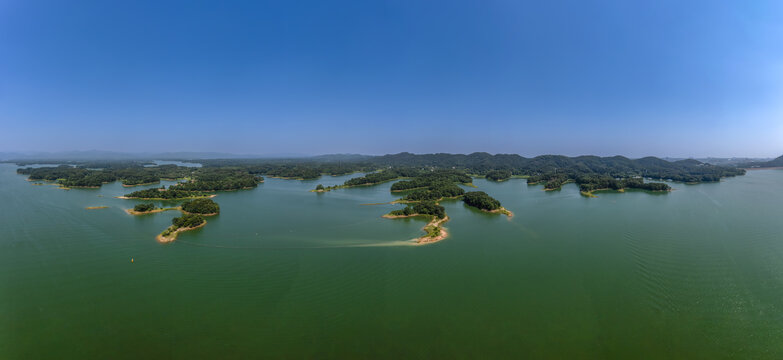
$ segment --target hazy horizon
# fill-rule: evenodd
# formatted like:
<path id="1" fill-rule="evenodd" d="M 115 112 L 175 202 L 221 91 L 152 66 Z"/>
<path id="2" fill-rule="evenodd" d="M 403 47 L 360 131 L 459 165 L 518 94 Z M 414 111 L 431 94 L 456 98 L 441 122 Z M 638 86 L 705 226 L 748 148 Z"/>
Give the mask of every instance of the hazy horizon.
<path id="1" fill-rule="evenodd" d="M 0 126 L 0 152 L 56 152 L 94 149 L 124 152 L 223 152 L 240 154 L 423 153 L 510 153 L 530 156 L 545 154 L 645 157 L 776 157 L 783 154 L 783 6 L 780 2 L 726 3 L 703 2 L 607 3 L 568 1 L 560 4 L 503 2 L 393 2 L 278 3 L 250 2 L 204 4 L 140 2 L 111 6 L 97 1 L 56 2 L 7 1 L 0 8 Z"/>
<path id="2" fill-rule="evenodd" d="M 91 149 L 89 150 L 55 151 L 51 152 L 33 151 L 0 151 L 0 160 L 45 159 L 45 156 L 52 156 L 52 159 L 58 159 L 57 156 L 62 156 L 61 160 L 67 160 L 70 155 L 75 160 L 91 159 L 96 160 L 107 160 L 138 157 L 133 159 L 152 159 L 157 155 L 175 156 L 173 155 L 192 156 L 192 159 L 223 158 L 266 158 L 270 159 L 299 158 L 339 155 L 374 156 L 392 155 L 402 153 L 410 153 L 421 155 L 442 153 L 449 154 L 458 154 L 487 153 L 489 152 L 479 151 L 461 153 L 451 152 L 431 152 L 427 153 L 419 152 L 399 151 L 387 153 L 370 154 L 366 153 L 316 153 L 312 154 L 300 153 L 234 153 L 215 151 L 158 151 L 130 152 Z M 652 154 L 640 156 L 629 156 L 622 154 L 603 155 L 599 154 L 564 154 L 552 153 L 530 154 L 506 153 L 488 153 L 493 155 L 517 155 L 528 158 L 547 155 L 561 155 L 570 157 L 589 156 L 611 157 L 616 156 L 622 156 L 633 159 L 641 158 L 650 156 L 667 159 L 771 159 L 781 156 L 760 156 L 756 157 L 750 156 L 667 156 Z M 24 157 L 16 158 L 7 156 L 20 153 Z M 81 155 L 81 157 L 74 157 L 74 155 Z"/>

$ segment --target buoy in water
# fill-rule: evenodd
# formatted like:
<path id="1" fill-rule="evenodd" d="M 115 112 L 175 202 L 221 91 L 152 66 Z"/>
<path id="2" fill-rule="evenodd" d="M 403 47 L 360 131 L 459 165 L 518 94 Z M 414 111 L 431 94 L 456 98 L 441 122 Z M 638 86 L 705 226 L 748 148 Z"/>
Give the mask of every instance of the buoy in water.
<path id="1" fill-rule="evenodd" d="M 131 260 L 132 264 L 134 261 L 133 257 Z"/>

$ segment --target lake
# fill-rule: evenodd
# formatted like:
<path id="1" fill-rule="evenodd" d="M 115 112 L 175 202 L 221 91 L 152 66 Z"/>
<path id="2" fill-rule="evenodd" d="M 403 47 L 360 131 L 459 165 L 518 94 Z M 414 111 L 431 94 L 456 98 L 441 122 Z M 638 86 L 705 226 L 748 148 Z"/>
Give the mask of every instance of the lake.
<path id="1" fill-rule="evenodd" d="M 389 184 L 316 193 L 308 192 L 318 184 L 335 185 L 360 174 L 303 181 L 267 178 L 257 189 L 220 193 L 215 199 L 222 211 L 203 228 L 181 234 L 173 244 L 159 244 L 154 238 L 180 213 L 172 211 L 136 217 L 123 212 L 140 201 L 116 199 L 119 195 L 147 187 L 123 188 L 117 181 L 97 189 L 62 190 L 52 185 L 33 186 L 10 164 L 0 164 L 0 353 L 1 359 L 278 358 L 608 358 L 777 359 L 783 355 L 783 170 L 759 170 L 718 183 L 694 185 L 671 183 L 675 190 L 664 195 L 641 192 L 599 193 L 597 198 L 583 198 L 572 183 L 553 193 L 519 179 L 496 183 L 477 178 L 473 183 L 515 213 L 513 218 L 476 211 L 457 201 L 445 201 L 450 237 L 433 245 L 411 246 L 409 240 L 423 234 L 424 219 L 384 219 L 380 216 L 402 205 L 363 205 L 394 200 Z M 85 210 L 89 206 L 109 206 L 105 209 Z"/>

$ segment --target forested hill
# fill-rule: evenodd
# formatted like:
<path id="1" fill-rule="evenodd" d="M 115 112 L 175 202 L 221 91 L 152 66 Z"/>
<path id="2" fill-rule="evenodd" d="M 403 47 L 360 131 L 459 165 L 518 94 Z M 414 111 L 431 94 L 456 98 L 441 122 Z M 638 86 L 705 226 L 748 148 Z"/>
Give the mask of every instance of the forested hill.
<path id="1" fill-rule="evenodd" d="M 324 174 L 344 175 L 356 172 L 370 172 L 392 168 L 395 173 L 387 172 L 388 178 L 408 177 L 416 171 L 438 169 L 453 169 L 499 181 L 505 180 L 513 175 L 530 177 L 530 183 L 546 182 L 556 187 L 563 183 L 578 180 L 581 175 L 597 175 L 616 179 L 647 178 L 696 183 L 701 182 L 718 181 L 722 178 L 745 174 L 743 169 L 731 166 L 717 166 L 690 159 L 675 161 L 669 161 L 654 157 L 631 159 L 621 156 L 608 157 L 588 156 L 569 157 L 558 155 L 545 155 L 529 158 L 514 154 L 490 154 L 481 152 L 469 154 L 414 154 L 405 152 L 380 156 L 346 155 L 328 155 L 310 158 L 286 159 L 181 159 L 203 164 L 203 169 L 194 169 L 171 165 L 145 167 L 142 162 L 112 161 L 79 163 L 74 167 L 69 166 L 19 169 L 18 173 L 30 175 L 30 180 L 60 180 L 64 186 L 99 186 L 103 183 L 120 179 L 126 185 L 132 185 L 157 182 L 161 179 L 189 178 L 197 180 L 177 186 L 181 190 L 203 191 L 230 190 L 255 186 L 257 175 L 296 179 L 316 179 Z M 783 158 L 778 158 L 765 166 L 783 166 Z"/>
<path id="2" fill-rule="evenodd" d="M 621 156 L 608 157 L 588 156 L 569 157 L 560 155 L 545 155 L 529 158 L 514 154 L 490 154 L 481 152 L 466 155 L 460 154 L 420 154 L 402 153 L 375 157 L 368 160 L 376 165 L 397 167 L 402 166 L 448 168 L 459 168 L 475 174 L 484 174 L 492 170 L 507 170 L 516 175 L 537 175 L 562 173 L 571 175 L 580 174 L 599 174 L 617 177 L 639 176 L 690 182 L 709 181 L 716 181 L 723 177 L 745 174 L 743 170 L 732 167 L 717 166 L 690 159 L 671 162 L 655 157 L 647 157 L 639 159 L 631 159 Z"/>
<path id="3" fill-rule="evenodd" d="M 781 156 L 777 158 L 770 161 L 764 162 L 755 162 L 744 164 L 743 163 L 742 167 L 749 168 L 760 168 L 779 167 L 783 167 L 783 156 Z"/>

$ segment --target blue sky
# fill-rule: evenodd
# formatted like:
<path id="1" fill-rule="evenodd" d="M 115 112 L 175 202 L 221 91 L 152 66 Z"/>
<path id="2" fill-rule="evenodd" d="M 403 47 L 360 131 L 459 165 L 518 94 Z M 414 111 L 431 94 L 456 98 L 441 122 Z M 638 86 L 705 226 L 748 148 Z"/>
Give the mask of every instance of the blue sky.
<path id="1" fill-rule="evenodd" d="M 320 153 L 468 152 L 517 153 L 528 156 L 549 153 L 642 156 L 777 156 L 783 153 L 783 2 L 775 1 L 294 1 L 200 2 L 194 1 L 24 1 L 0 0 L 0 151 L 55 151 L 95 149 L 125 151 L 216 151 L 240 153 Z"/>

